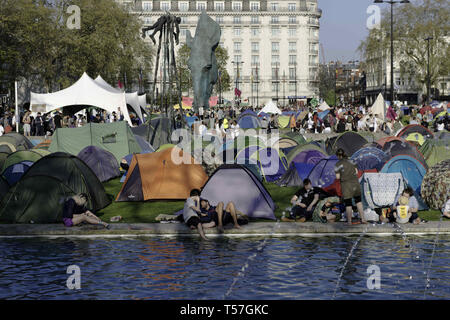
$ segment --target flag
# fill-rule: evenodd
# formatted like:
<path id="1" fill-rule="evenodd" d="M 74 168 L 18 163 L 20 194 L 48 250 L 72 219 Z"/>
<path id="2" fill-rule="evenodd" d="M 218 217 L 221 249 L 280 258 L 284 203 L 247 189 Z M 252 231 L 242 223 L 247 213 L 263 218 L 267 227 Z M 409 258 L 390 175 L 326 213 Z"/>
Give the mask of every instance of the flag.
<path id="1" fill-rule="evenodd" d="M 235 88 L 235 95 L 239 97 L 241 96 L 241 91 L 237 88 Z"/>
<path id="2" fill-rule="evenodd" d="M 117 84 L 120 89 L 122 89 L 123 88 L 123 84 L 121 83 L 120 79 L 119 79 Z"/>

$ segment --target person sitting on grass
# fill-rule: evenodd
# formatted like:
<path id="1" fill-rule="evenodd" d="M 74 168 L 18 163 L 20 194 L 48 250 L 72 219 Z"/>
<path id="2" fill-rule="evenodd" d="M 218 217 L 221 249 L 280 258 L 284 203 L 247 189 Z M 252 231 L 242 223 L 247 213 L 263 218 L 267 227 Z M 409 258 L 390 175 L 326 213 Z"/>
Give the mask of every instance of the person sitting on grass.
<path id="1" fill-rule="evenodd" d="M 414 195 L 414 192 L 412 188 L 408 186 L 403 191 L 401 195 L 394 201 L 395 205 L 393 207 L 393 216 L 396 220 L 400 218 L 401 219 L 398 208 L 401 204 L 400 205 L 400 200 L 404 201 L 408 200 L 407 207 L 407 212 L 409 224 L 410 223 L 418 224 L 428 222 L 420 218 L 418 214 L 419 203 Z M 391 219 L 390 222 L 394 222 Z"/>
<path id="2" fill-rule="evenodd" d="M 233 202 L 228 203 L 224 211 L 224 203 L 220 202 L 215 206 L 211 206 L 208 200 L 201 198 L 200 201 L 200 207 L 202 212 L 200 214 L 200 219 L 206 222 L 214 222 L 213 226 L 216 225 L 220 233 L 223 233 L 223 226 L 229 223 L 233 222 L 235 228 L 240 229 L 241 227 L 239 226 L 237 216 L 240 212 L 236 210 L 236 208 Z"/>
<path id="3" fill-rule="evenodd" d="M 205 235 L 201 221 L 199 215 L 201 213 L 200 206 L 200 190 L 196 189 L 192 189 L 190 192 L 190 197 L 186 201 L 184 205 L 183 212 L 183 218 L 187 226 L 191 228 L 192 230 L 197 229 L 201 237 L 205 240 L 209 240 Z"/>
<path id="4" fill-rule="evenodd" d="M 318 222 L 327 223 L 327 222 L 334 223 L 337 219 L 337 215 L 341 215 L 345 211 L 345 207 L 340 201 L 339 197 L 333 196 L 335 197 L 329 197 L 324 199 L 319 202 L 314 211 L 313 216 L 313 221 Z"/>
<path id="5" fill-rule="evenodd" d="M 110 225 L 104 222 L 90 211 L 86 207 L 88 196 L 84 193 L 80 193 L 69 198 L 65 201 L 63 209 L 63 222 L 66 227 L 71 227 L 79 224 L 83 222 L 96 225 L 101 225 L 110 230 Z"/>
<path id="6" fill-rule="evenodd" d="M 317 187 L 313 187 L 311 182 L 308 178 L 303 181 L 304 187 L 298 190 L 292 198 L 290 202 L 294 205 L 288 218 L 283 218 L 282 221 L 296 221 L 297 217 L 299 222 L 304 222 L 312 219 L 313 213 L 315 206 L 319 200 L 319 197 L 321 193 L 321 189 Z"/>

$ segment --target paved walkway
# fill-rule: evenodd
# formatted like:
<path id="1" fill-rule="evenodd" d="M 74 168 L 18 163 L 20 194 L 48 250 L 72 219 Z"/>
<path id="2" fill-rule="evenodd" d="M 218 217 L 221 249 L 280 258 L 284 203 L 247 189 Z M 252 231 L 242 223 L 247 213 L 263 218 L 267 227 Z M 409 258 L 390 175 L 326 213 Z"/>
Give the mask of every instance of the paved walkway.
<path id="1" fill-rule="evenodd" d="M 121 235 L 150 236 L 188 236 L 197 235 L 197 231 L 190 230 L 185 224 L 178 223 L 153 223 L 147 224 L 139 223 L 133 224 L 119 223 L 111 224 L 111 229 L 107 230 L 100 226 L 90 225 L 77 226 L 70 228 L 65 227 L 61 224 L 25 225 L 21 225 L 17 224 L 11 225 L 6 224 L 0 225 L 0 237 L 9 236 L 29 236 L 33 237 L 40 236 L 117 236 Z M 367 228 L 367 235 L 389 235 L 400 234 L 392 224 L 387 224 L 381 225 L 377 224 L 359 225 L 348 226 L 344 223 L 325 224 L 309 222 L 305 223 L 271 222 L 261 222 L 247 224 L 240 229 L 230 229 L 231 225 L 226 227 L 223 236 L 303 236 L 326 235 L 341 234 L 346 235 L 359 234 Z M 439 221 L 433 221 L 425 224 L 418 225 L 408 224 L 401 225 L 401 227 L 406 234 L 425 234 L 434 235 L 439 231 L 440 234 L 450 234 L 450 221 L 444 221 L 439 225 Z M 216 228 L 206 229 L 206 235 L 219 235 Z"/>

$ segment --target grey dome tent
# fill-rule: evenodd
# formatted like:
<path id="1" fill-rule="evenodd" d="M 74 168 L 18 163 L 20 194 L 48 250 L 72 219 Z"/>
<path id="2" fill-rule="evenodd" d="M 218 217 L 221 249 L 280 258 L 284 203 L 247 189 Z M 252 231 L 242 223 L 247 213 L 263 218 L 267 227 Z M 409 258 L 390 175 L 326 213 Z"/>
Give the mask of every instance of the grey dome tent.
<path id="1" fill-rule="evenodd" d="M 269 193 L 264 186 L 254 175 L 249 169 L 244 166 L 233 164 L 224 164 L 217 169 L 211 176 L 202 189 L 201 197 L 207 199 L 212 205 L 216 205 L 220 202 L 224 202 L 225 205 L 231 201 L 235 204 L 237 209 L 246 215 L 250 218 L 276 219 L 274 213 L 275 205 Z"/>
<path id="2" fill-rule="evenodd" d="M 95 146 L 89 146 L 81 150 L 77 157 L 84 161 L 92 170 L 96 175 L 98 179 L 102 182 L 107 181 L 113 178 L 120 176 L 119 164 L 113 154 L 105 150 Z"/>
<path id="3" fill-rule="evenodd" d="M 153 119 L 148 123 L 140 125 L 141 126 L 131 128 L 133 134 L 140 136 L 146 140 L 156 151 L 160 146 L 166 144 L 172 144 L 171 136 L 174 129 L 174 123 L 170 118 L 166 117 L 158 117 Z"/>
<path id="4" fill-rule="evenodd" d="M 279 177 L 281 178 L 275 182 L 277 185 L 283 187 L 283 186 L 290 187 L 294 186 L 303 187 L 303 181 L 299 175 L 295 165 L 294 163 L 291 163 L 288 169 L 283 176 Z"/>
<path id="5" fill-rule="evenodd" d="M 55 153 L 47 156 L 36 162 L 8 192 L 3 198 L 0 203 L 0 222 L 13 223 L 50 223 L 61 222 L 64 201 L 70 196 L 79 193 L 86 193 L 88 196 L 88 202 L 87 206 L 91 211 L 95 212 L 105 207 L 112 202 L 106 194 L 103 186 L 90 168 L 81 160 L 75 156 L 64 153 Z"/>

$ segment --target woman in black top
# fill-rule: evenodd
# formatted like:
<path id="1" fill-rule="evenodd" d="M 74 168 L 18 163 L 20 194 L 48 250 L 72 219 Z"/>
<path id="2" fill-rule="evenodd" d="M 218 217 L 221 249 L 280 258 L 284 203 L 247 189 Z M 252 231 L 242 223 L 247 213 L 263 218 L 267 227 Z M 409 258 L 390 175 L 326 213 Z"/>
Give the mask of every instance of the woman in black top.
<path id="1" fill-rule="evenodd" d="M 85 222 L 92 224 L 96 224 L 101 225 L 108 229 L 110 228 L 109 224 L 104 222 L 85 207 L 87 200 L 87 195 L 84 193 L 80 193 L 82 194 L 75 195 L 66 200 L 64 204 L 63 213 L 63 222 L 66 227 L 71 227 L 80 223 Z"/>

